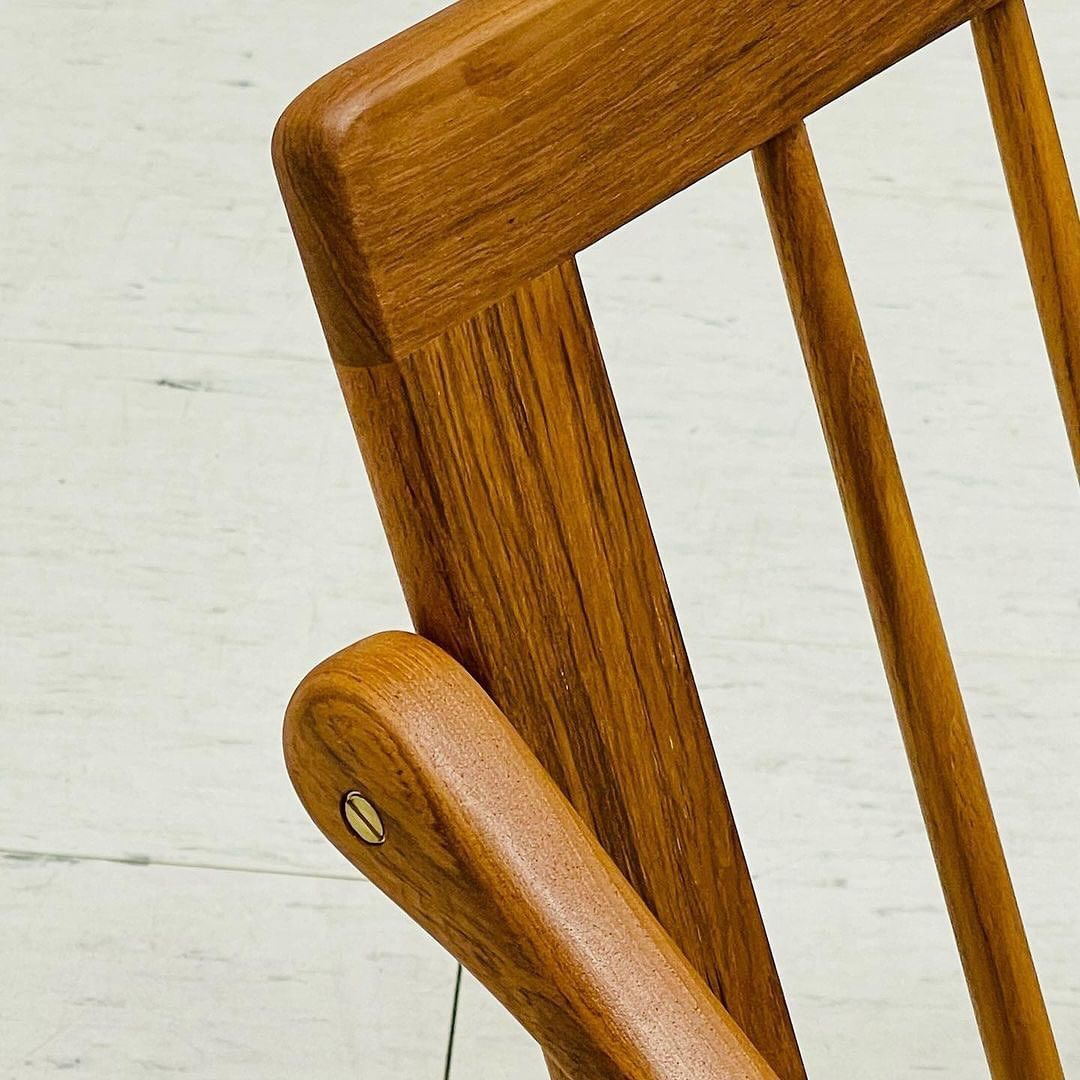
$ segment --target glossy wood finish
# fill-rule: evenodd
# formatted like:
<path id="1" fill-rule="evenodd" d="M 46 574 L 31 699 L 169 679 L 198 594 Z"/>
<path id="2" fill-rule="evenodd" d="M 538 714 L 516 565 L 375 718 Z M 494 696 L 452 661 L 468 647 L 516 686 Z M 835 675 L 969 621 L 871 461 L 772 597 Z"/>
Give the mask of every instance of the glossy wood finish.
<path id="1" fill-rule="evenodd" d="M 972 21 L 977 52 L 1007 180 L 1077 471 L 1080 476 L 1080 219 L 1024 0 L 1006 0 Z"/>
<path id="2" fill-rule="evenodd" d="M 341 364 L 402 359 L 428 340 L 810 113 L 989 6 L 990 0 L 854 0 L 792 4 L 789 0 L 688 0 L 676 9 L 650 0 L 464 0 L 326 75 L 288 107 L 277 128 L 274 153 L 279 179 L 332 349 Z"/>
<path id="3" fill-rule="evenodd" d="M 990 4 L 973 0 L 857 0 L 845 5 L 693 1 L 677 13 L 636 0 L 466 0 L 325 77 L 290 106 L 276 130 L 274 162 L 416 626 L 466 666 L 505 712 L 636 890 L 781 1077 L 801 1077 L 802 1066 L 572 259 L 573 252 L 755 145 L 762 185 L 927 825 L 994 1077 L 1051 1079 L 1061 1072 L 953 669 L 879 401 L 853 301 L 801 117 Z M 1071 379 L 1066 284 L 1055 230 L 1014 192 L 1055 368 Z M 1039 151 L 1024 183 L 1048 183 Z M 994 55 L 994 73 L 1012 86 L 1011 62 Z"/>
<path id="4" fill-rule="evenodd" d="M 301 800 L 324 834 L 345 856 L 481 979 L 569 1075 L 605 1080 L 777 1080 L 775 1076 L 635 893 L 517 733 L 477 683 L 448 655 L 422 638 L 398 632 L 378 635 L 345 649 L 316 668 L 297 689 L 286 715 L 285 748 L 290 774 Z M 378 811 L 386 836 L 375 846 L 355 837 L 342 819 L 342 798 L 358 789 Z"/>
<path id="5" fill-rule="evenodd" d="M 783 274 L 870 607 L 896 709 L 992 1074 L 997 1080 L 1052 1080 L 1063 1075 L 944 633 L 892 444 L 850 285 L 805 128 L 801 124 L 756 151 L 755 162 Z"/>
<path id="6" fill-rule="evenodd" d="M 401 363 L 369 367 L 338 365 L 338 373 L 417 630 L 464 664 L 514 724 L 645 902 L 778 1074 L 788 1079 L 804 1075 L 780 986 L 574 263 L 568 261 L 452 330 Z"/>

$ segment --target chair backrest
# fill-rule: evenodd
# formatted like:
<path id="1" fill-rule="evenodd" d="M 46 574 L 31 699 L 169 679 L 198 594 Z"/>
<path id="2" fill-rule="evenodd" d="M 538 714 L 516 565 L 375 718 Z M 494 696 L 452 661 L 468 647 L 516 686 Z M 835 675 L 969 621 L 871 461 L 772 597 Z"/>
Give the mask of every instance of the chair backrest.
<path id="1" fill-rule="evenodd" d="M 781 1078 L 802 1077 L 803 1068 L 617 416 L 574 262 L 575 253 L 735 157 L 752 152 L 992 1074 L 997 1078 L 1061 1077 L 1061 1070 L 841 256 L 802 119 L 966 20 L 971 24 L 1072 448 L 1080 472 L 1080 224 L 1023 0 L 692 0 L 676 7 L 637 0 L 463 0 L 322 78 L 288 107 L 275 132 L 274 157 L 285 200 L 417 629 L 465 664 L 509 716 L 622 871 Z"/>

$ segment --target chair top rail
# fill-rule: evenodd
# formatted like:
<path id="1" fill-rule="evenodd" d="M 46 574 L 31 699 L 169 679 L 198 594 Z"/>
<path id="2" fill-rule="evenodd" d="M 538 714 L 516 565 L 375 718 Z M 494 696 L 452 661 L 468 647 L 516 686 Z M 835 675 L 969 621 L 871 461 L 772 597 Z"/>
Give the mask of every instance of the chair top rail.
<path id="1" fill-rule="evenodd" d="M 692 0 L 676 6 L 638 0 L 463 0 L 325 75 L 287 107 L 275 133 L 273 157 L 335 359 L 348 365 L 398 359 L 526 280 L 597 240 L 992 5 L 993 0 Z"/>

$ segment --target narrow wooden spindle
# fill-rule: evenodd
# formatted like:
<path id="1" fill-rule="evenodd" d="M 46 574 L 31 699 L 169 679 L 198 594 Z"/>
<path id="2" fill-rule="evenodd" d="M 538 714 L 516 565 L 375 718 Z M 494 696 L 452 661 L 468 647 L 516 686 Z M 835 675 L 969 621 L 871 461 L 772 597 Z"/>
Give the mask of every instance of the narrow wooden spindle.
<path id="1" fill-rule="evenodd" d="M 1080 219 L 1024 0 L 1006 0 L 972 20 L 976 47 L 1001 156 L 1078 475 L 1080 471 Z"/>
<path id="2" fill-rule="evenodd" d="M 941 622 L 896 459 L 850 285 L 807 134 L 801 124 L 754 151 L 759 180 L 913 774 L 991 1071 L 994 1080 L 1055 1080 L 1063 1075 Z"/>

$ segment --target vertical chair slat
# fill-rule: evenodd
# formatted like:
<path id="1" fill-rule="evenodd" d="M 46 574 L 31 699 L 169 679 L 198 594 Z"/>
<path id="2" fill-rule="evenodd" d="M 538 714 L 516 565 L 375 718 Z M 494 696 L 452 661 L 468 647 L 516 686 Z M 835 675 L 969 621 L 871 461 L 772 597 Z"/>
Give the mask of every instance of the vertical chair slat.
<path id="1" fill-rule="evenodd" d="M 1063 1075 L 965 712 L 960 691 L 890 437 L 850 285 L 806 131 L 802 124 L 754 151 L 759 180 L 915 782 L 992 1074 L 998 1080 L 1053 1080 Z"/>
<path id="2" fill-rule="evenodd" d="M 1006 0 L 971 21 L 977 52 L 1010 193 L 1077 471 L 1080 475 L 1080 219 L 1024 0 Z"/>

